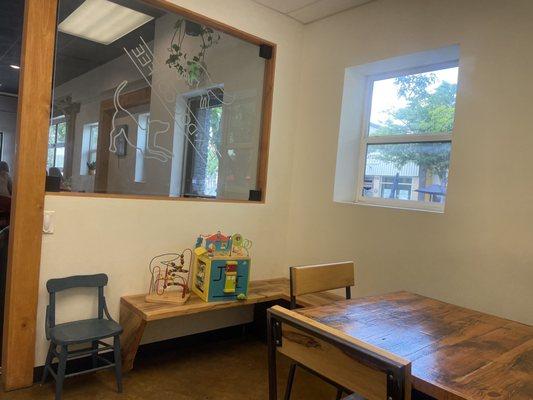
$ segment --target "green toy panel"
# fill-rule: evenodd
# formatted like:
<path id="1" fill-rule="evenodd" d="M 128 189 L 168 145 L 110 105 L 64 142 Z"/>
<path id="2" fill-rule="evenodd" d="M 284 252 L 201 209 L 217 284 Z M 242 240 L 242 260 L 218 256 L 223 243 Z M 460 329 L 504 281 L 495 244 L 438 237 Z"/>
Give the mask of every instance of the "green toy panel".
<path id="1" fill-rule="evenodd" d="M 235 289 L 235 293 L 228 293 L 223 290 L 227 287 L 226 280 L 230 277 L 226 275 L 226 268 L 228 261 L 235 261 L 233 260 L 212 260 L 211 269 L 208 301 L 220 301 L 235 300 L 240 293 L 247 296 L 250 266 L 250 262 L 249 258 L 244 260 L 236 260 L 237 264 L 237 273 Z"/>

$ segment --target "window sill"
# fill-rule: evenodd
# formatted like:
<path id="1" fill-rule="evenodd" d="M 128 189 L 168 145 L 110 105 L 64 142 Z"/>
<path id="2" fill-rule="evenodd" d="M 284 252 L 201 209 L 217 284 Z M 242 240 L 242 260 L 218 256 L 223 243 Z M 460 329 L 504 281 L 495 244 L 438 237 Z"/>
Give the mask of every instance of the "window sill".
<path id="1" fill-rule="evenodd" d="M 444 214 L 444 207 L 419 207 L 406 205 L 396 204 L 388 204 L 375 202 L 359 201 L 348 201 L 334 200 L 334 202 L 339 204 L 359 206 L 368 207 L 382 208 L 395 209 L 405 211 L 425 212 L 429 213 L 440 214 Z"/>
<path id="2" fill-rule="evenodd" d="M 265 204 L 265 200 L 258 201 L 230 199 L 212 199 L 202 198 L 180 197 L 174 197 L 158 195 L 141 195 L 125 194 L 103 193 L 77 192 L 72 192 L 63 191 L 59 192 L 45 192 L 45 196 L 74 197 L 97 198 L 124 199 L 145 200 L 159 200 L 174 201 L 197 202 L 225 203 L 244 204 Z"/>

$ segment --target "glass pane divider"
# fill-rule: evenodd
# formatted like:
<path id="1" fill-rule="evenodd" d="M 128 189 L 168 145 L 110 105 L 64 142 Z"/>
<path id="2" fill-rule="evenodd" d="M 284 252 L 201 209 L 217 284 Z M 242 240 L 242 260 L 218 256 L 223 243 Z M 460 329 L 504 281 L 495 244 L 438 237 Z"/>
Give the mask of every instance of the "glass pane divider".
<path id="1" fill-rule="evenodd" d="M 436 203 L 422 202 L 407 200 L 392 199 L 376 198 L 370 198 L 358 195 L 356 199 L 353 203 L 359 205 L 381 207 L 415 211 L 423 211 L 430 212 L 443 213 L 445 205 L 442 203 Z"/>
<path id="2" fill-rule="evenodd" d="M 384 144 L 407 143 L 432 142 L 452 142 L 452 133 L 447 133 L 435 134 L 431 134 L 406 134 L 398 135 L 368 136 L 364 138 L 364 142 L 368 144 Z"/>

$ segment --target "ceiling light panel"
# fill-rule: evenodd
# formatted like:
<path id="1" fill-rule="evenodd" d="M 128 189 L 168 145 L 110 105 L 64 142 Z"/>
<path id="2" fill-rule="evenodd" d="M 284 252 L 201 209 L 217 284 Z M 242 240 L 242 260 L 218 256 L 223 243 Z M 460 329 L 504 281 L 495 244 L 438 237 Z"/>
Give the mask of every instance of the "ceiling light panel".
<path id="1" fill-rule="evenodd" d="M 59 24 L 58 29 L 61 32 L 89 40 L 106 45 L 110 44 L 138 28 L 153 19 L 153 17 L 112 2 L 105 0 L 86 0 L 63 21 Z"/>

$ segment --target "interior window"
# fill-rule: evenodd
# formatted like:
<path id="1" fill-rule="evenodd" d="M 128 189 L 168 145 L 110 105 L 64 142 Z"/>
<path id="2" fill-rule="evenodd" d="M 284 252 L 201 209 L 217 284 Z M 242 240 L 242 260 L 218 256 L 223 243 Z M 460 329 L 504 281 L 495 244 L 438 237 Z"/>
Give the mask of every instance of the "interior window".
<path id="1" fill-rule="evenodd" d="M 71 192 L 85 192 L 243 200 L 264 198 L 265 163 L 269 132 L 262 127 L 267 126 L 270 97 L 265 98 L 265 90 L 271 90 L 271 83 L 265 82 L 268 70 L 273 68 L 273 44 L 259 43 L 257 38 L 242 34 L 238 37 L 210 26 L 208 21 L 194 20 L 138 0 L 112 1 L 104 0 L 88 1 L 59 0 L 52 116 L 63 115 L 63 121 L 52 119 L 50 131 L 49 166 L 58 166 L 64 181 Z M 124 16 L 119 20 L 110 17 L 117 15 Z"/>

